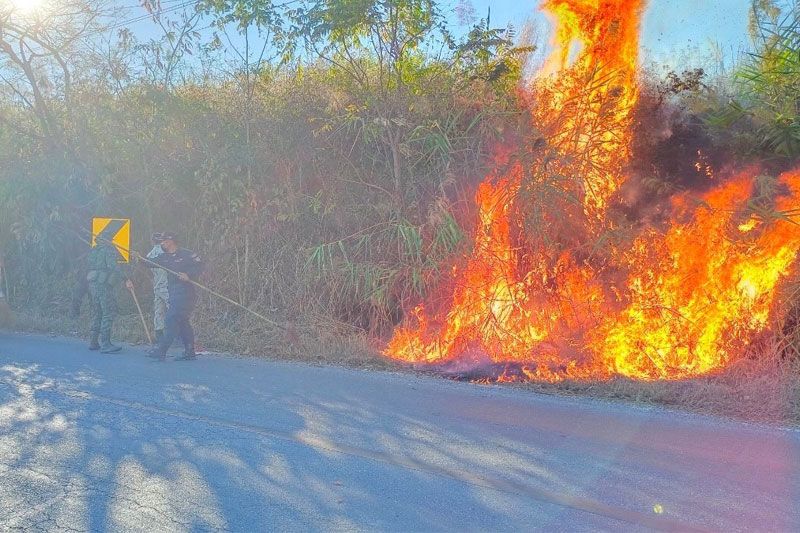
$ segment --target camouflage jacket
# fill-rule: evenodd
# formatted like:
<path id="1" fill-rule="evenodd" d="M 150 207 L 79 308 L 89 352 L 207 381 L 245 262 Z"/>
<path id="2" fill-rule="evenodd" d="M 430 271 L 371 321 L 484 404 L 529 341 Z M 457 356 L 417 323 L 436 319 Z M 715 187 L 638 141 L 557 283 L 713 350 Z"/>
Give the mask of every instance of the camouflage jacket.
<path id="1" fill-rule="evenodd" d="M 153 287 L 155 292 L 167 291 L 168 285 L 168 279 L 167 272 L 161 268 L 152 268 L 153 276 Z M 165 252 L 160 245 L 155 245 L 147 255 L 147 259 L 154 260 Z"/>
<path id="2" fill-rule="evenodd" d="M 119 263 L 121 256 L 117 249 L 113 245 L 102 243 L 98 243 L 89 253 L 87 257 L 87 282 L 92 283 L 114 285 L 124 279 L 128 278 L 127 269 Z"/>

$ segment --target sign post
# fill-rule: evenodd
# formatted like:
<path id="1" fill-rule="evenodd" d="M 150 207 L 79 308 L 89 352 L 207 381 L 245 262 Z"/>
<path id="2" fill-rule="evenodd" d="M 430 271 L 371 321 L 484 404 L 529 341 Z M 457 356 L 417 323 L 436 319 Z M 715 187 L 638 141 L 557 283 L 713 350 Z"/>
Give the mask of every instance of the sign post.
<path id="1" fill-rule="evenodd" d="M 131 246 L 130 242 L 131 228 L 131 223 L 130 219 L 107 218 L 95 217 L 92 221 L 92 247 L 96 246 L 97 237 L 104 232 L 109 235 L 113 235 L 110 239 L 110 243 L 114 245 L 121 257 L 120 263 L 129 263 Z M 134 289 L 130 285 L 129 290 L 137 308 L 148 341 L 151 345 L 153 341 L 142 310 Z"/>
<path id="2" fill-rule="evenodd" d="M 116 248 L 122 259 L 120 262 L 127 263 L 130 261 L 130 246 L 131 223 L 130 219 L 104 218 L 97 217 L 92 219 L 92 246 L 96 246 L 96 240 L 97 236 L 106 231 L 114 236 L 109 240 Z"/>

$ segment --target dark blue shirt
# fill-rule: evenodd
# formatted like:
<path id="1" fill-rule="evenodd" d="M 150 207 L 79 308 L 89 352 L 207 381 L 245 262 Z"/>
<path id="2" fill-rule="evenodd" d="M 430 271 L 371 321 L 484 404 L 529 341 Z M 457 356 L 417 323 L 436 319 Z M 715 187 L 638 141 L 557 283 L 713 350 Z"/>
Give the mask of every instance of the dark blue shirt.
<path id="1" fill-rule="evenodd" d="M 152 262 L 163 268 L 168 270 L 168 289 L 170 298 L 186 296 L 193 296 L 195 293 L 195 287 L 192 283 L 180 280 L 177 275 L 173 273 L 186 273 L 192 281 L 196 281 L 203 270 L 203 263 L 199 255 L 187 249 L 180 248 L 173 253 L 164 252 L 163 254 L 153 259 Z M 152 264 L 150 268 L 155 268 Z"/>

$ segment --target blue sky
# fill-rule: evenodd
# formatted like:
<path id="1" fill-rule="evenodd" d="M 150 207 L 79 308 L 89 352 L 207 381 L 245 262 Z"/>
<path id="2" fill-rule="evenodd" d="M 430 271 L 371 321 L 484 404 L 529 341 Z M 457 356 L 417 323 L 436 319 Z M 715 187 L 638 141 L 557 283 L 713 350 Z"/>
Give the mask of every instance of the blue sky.
<path id="1" fill-rule="evenodd" d="M 718 47 L 729 61 L 748 46 L 747 25 L 749 0 L 648 0 L 643 22 L 642 37 L 643 60 L 651 60 L 675 68 L 705 66 L 703 62 L 708 60 L 713 45 Z M 491 6 L 492 26 L 501 27 L 512 24 L 519 29 L 532 20 L 539 31 L 546 33 L 550 27 L 548 22 L 538 11 L 539 0 L 470 0 L 478 17 L 485 17 Z M 152 21 L 142 20 L 131 27 L 138 35 L 147 35 L 153 30 Z M 145 13 L 139 6 L 128 11 L 131 17 Z M 459 0 L 442 0 L 444 5 L 454 9 Z M 162 0 L 165 6 L 184 3 L 182 0 Z M 121 0 L 121 4 L 136 5 L 140 0 Z M 458 30 L 456 16 L 453 11 L 453 29 Z"/>
<path id="2" fill-rule="evenodd" d="M 650 0 L 644 16 L 642 31 L 642 48 L 651 59 L 676 63 L 686 61 L 687 51 L 692 51 L 693 57 L 711 50 L 711 43 L 715 43 L 727 54 L 733 55 L 747 46 L 747 24 L 749 0 Z M 478 15 L 484 17 L 491 5 L 492 24 L 500 26 L 511 23 L 520 28 L 528 20 L 534 20 L 541 29 L 548 29 L 548 24 L 537 12 L 538 0 L 471 0 Z M 449 0 L 455 6 L 456 0 Z"/>

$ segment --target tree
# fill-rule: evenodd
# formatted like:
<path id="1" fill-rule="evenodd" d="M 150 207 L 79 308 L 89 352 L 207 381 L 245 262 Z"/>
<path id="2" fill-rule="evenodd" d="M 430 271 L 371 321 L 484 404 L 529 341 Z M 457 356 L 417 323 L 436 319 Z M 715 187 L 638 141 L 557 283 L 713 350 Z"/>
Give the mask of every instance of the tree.
<path id="1" fill-rule="evenodd" d="M 8 111 L 0 112 L 0 121 L 29 137 L 41 137 L 52 147 L 66 148 L 63 130 L 56 115 L 54 105 L 61 104 L 68 110 L 72 89 L 72 68 L 77 56 L 86 50 L 87 39 L 101 32 L 108 12 L 109 1 L 63 0 L 49 7 L 26 14 L 15 10 L 12 3 L 0 4 L 0 81 L 10 102 L 33 111 L 38 121 L 38 129 L 32 128 L 22 122 L 15 120 Z"/>
<path id="2" fill-rule="evenodd" d="M 152 19 L 162 32 L 162 36 L 157 39 L 152 39 L 140 46 L 140 50 L 145 52 L 142 57 L 144 67 L 152 82 L 159 83 L 167 90 L 172 88 L 178 68 L 185 56 L 190 55 L 200 42 L 201 36 L 199 29 L 203 19 L 203 12 L 198 3 L 183 3 L 166 9 L 162 8 L 160 0 L 142 0 L 142 5 L 151 14 Z"/>
<path id="3" fill-rule="evenodd" d="M 63 269 L 70 255 L 68 249 L 76 242 L 67 235 L 51 231 L 54 224 L 77 226 L 78 217 L 70 219 L 78 199 L 86 200 L 86 180 L 93 173 L 91 166 L 80 155 L 71 129 L 74 107 L 76 76 L 92 53 L 92 44 L 111 21 L 111 0 L 62 0 L 29 12 L 16 11 L 9 2 L 0 3 L 0 128 L 16 132 L 15 136 L 7 138 L 2 155 L 3 178 L 0 182 L 0 201 L 3 205 L 0 240 L 8 242 L 10 233 L 19 249 L 19 269 L 33 286 L 36 272 Z"/>
<path id="4" fill-rule="evenodd" d="M 225 48 L 227 54 L 233 56 L 234 71 L 227 73 L 236 83 L 243 98 L 240 109 L 245 143 L 246 194 L 252 194 L 254 184 L 253 123 L 257 118 L 253 104 L 257 78 L 281 53 L 279 47 L 284 35 L 282 25 L 283 19 L 280 6 L 275 6 L 271 0 L 206 0 L 199 5 L 199 10 L 213 17 L 214 35 L 209 49 Z M 239 301 L 246 306 L 248 301 L 251 266 L 251 240 L 250 227 L 246 226 L 240 233 L 238 241 L 234 247 Z"/>

